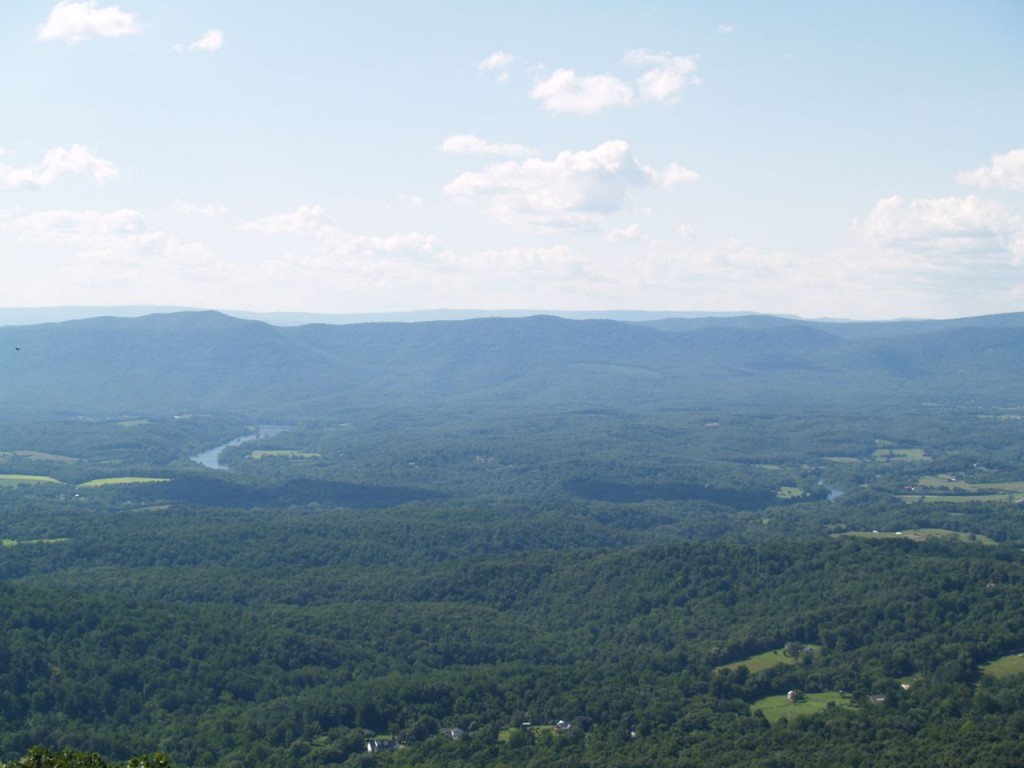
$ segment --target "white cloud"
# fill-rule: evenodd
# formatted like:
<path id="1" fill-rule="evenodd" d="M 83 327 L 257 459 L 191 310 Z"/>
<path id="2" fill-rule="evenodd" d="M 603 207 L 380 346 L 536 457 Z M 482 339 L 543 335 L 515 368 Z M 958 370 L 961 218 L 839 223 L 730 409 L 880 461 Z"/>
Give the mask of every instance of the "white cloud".
<path id="1" fill-rule="evenodd" d="M 584 115 L 594 113 L 606 108 L 617 106 L 626 106 L 634 102 L 634 92 L 631 87 L 619 79 L 610 75 L 603 75 L 580 77 L 571 69 L 557 69 L 549 76 L 536 82 L 530 92 L 530 98 L 541 101 L 545 109 L 552 112 L 566 112 Z"/>
<path id="2" fill-rule="evenodd" d="M 205 33 L 189 45 L 179 44 L 172 46 L 172 50 L 177 53 L 181 53 L 197 51 L 208 52 L 214 52 L 218 50 L 223 46 L 224 40 L 224 35 L 222 31 L 218 29 L 211 29 Z"/>
<path id="3" fill-rule="evenodd" d="M 983 189 L 998 187 L 1014 190 L 1024 189 L 1024 149 L 1016 149 L 1001 155 L 993 155 L 991 165 L 972 170 L 963 172 L 958 175 L 958 181 L 963 184 L 977 186 Z"/>
<path id="4" fill-rule="evenodd" d="M 728 24 L 722 23 L 717 26 L 717 30 L 719 33 L 726 34 L 733 32 L 734 28 Z"/>
<path id="5" fill-rule="evenodd" d="M 670 163 L 663 171 L 657 174 L 657 182 L 667 189 L 682 183 L 696 183 L 700 178 L 698 173 L 681 165 L 674 163 Z"/>
<path id="6" fill-rule="evenodd" d="M 17 216 L 5 224 L 5 228 L 13 232 L 21 239 L 41 244 L 84 245 L 111 238 L 136 237 L 143 235 L 146 229 L 144 216 L 138 210 L 122 209 L 108 213 L 60 209 L 38 212 Z"/>
<path id="7" fill-rule="evenodd" d="M 0 185 L 12 189 L 30 189 L 48 186 L 54 182 L 58 176 L 67 173 L 80 174 L 84 172 L 91 172 L 96 182 L 102 184 L 117 176 L 119 172 L 111 162 L 93 155 L 87 148 L 79 144 L 75 144 L 68 148 L 59 147 L 47 151 L 40 165 L 18 168 L 13 168 L 0 163 Z"/>
<path id="8" fill-rule="evenodd" d="M 272 215 L 242 224 L 240 229 L 262 235 L 324 236 L 334 231 L 324 208 L 319 205 L 304 205 L 299 207 L 292 213 Z"/>
<path id="9" fill-rule="evenodd" d="M 479 71 L 484 72 L 506 68 L 516 61 L 515 56 L 502 51 L 498 51 L 493 53 L 479 63 L 478 67 Z"/>
<path id="10" fill-rule="evenodd" d="M 209 218 L 226 215 L 228 211 L 227 207 L 220 205 L 209 204 L 205 205 L 198 205 L 180 199 L 176 199 L 171 203 L 170 208 L 173 213 L 183 216 L 191 216 Z"/>
<path id="11" fill-rule="evenodd" d="M 628 142 L 619 140 L 605 142 L 590 150 L 561 152 L 552 161 L 535 158 L 499 163 L 485 167 L 482 171 L 462 173 L 444 187 L 445 194 L 460 201 L 478 203 L 498 218 L 507 221 L 520 220 L 543 227 L 570 226 L 591 227 L 604 217 L 627 208 L 630 202 L 628 192 L 629 188 L 661 184 L 685 175 L 681 166 L 671 166 L 661 174 L 635 160 Z"/>
<path id="12" fill-rule="evenodd" d="M 858 226 L 861 237 L 869 245 L 910 261 L 948 268 L 968 268 L 986 264 L 1018 264 L 1024 261 L 1024 220 L 1001 203 L 970 195 L 966 197 L 951 197 L 905 201 L 903 197 L 893 196 L 880 200 Z"/>
<path id="13" fill-rule="evenodd" d="M 74 44 L 93 37 L 119 37 L 141 33 L 141 28 L 137 23 L 135 14 L 122 11 L 116 6 L 100 8 L 96 0 L 87 0 L 83 2 L 59 2 L 51 11 L 47 19 L 37 30 L 37 40 L 45 42 L 59 40 Z"/>
<path id="14" fill-rule="evenodd" d="M 105 281 L 125 282 L 134 276 L 150 281 L 157 275 L 154 285 L 158 288 L 161 280 L 182 269 L 206 268 L 216 260 L 202 243 L 185 243 L 167 233 L 149 228 L 142 213 L 133 209 L 122 209 L 108 212 L 59 209 L 17 215 L 2 222 L 0 227 L 24 242 L 70 250 L 74 253 L 74 260 L 61 259 L 55 278 L 61 281 L 71 280 L 80 287 L 90 282 Z"/>
<path id="15" fill-rule="evenodd" d="M 502 51 L 496 51 L 483 60 L 478 65 L 478 71 L 483 73 L 486 72 L 494 72 L 497 81 L 503 83 L 508 82 L 509 78 L 508 68 L 515 62 L 516 57 Z"/>
<path id="16" fill-rule="evenodd" d="M 533 154 L 533 150 L 525 145 L 505 143 L 499 144 L 487 142 L 471 134 L 463 134 L 449 137 L 442 142 L 441 151 L 451 154 L 491 154 L 509 157 L 524 156 Z"/>
<path id="17" fill-rule="evenodd" d="M 626 52 L 625 63 L 637 66 L 652 66 L 652 68 L 643 73 L 638 80 L 638 87 L 642 99 L 646 101 L 669 103 L 677 102 L 681 93 L 687 84 L 696 81 L 690 74 L 696 67 L 696 61 L 690 57 L 679 56 L 668 53 L 653 53 L 643 50 L 635 50 Z"/>
<path id="18" fill-rule="evenodd" d="M 604 237 L 606 241 L 612 243 L 633 241 L 637 240 L 640 234 L 639 224 L 634 223 L 625 227 L 610 230 Z"/>
<path id="19" fill-rule="evenodd" d="M 627 65 L 647 68 L 636 81 L 635 87 L 613 75 L 578 76 L 573 69 L 559 69 L 536 81 L 529 95 L 533 99 L 541 101 L 544 108 L 551 112 L 564 112 L 587 115 L 612 107 L 625 107 L 645 102 L 672 104 L 678 102 L 681 93 L 688 84 L 697 84 L 700 80 L 692 74 L 696 67 L 695 58 L 667 53 L 654 53 L 644 50 L 632 50 L 625 53 L 623 60 Z"/>

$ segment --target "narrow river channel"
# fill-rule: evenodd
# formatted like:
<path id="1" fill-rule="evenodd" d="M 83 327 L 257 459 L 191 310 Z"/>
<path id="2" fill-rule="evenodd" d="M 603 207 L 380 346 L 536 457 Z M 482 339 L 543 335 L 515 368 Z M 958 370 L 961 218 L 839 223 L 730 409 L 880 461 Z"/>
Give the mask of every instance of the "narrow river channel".
<path id="1" fill-rule="evenodd" d="M 209 468 L 217 470 L 228 470 L 228 467 L 220 463 L 219 458 L 222 451 L 227 448 L 239 445 L 252 440 L 273 436 L 287 430 L 286 426 L 268 426 L 260 426 L 255 432 L 244 435 L 225 443 L 191 456 L 190 460 Z"/>

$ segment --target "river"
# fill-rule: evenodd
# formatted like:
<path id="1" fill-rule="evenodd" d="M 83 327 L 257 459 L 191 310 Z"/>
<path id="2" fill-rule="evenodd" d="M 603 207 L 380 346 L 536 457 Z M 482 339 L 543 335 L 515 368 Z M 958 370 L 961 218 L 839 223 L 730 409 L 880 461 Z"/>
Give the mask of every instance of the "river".
<path id="1" fill-rule="evenodd" d="M 287 430 L 287 426 L 269 426 L 259 426 L 255 432 L 244 435 L 225 443 L 191 456 L 190 460 L 209 468 L 217 470 L 228 470 L 228 467 L 220 463 L 219 458 L 222 451 L 227 448 L 236 446 L 252 440 L 273 436 Z"/>

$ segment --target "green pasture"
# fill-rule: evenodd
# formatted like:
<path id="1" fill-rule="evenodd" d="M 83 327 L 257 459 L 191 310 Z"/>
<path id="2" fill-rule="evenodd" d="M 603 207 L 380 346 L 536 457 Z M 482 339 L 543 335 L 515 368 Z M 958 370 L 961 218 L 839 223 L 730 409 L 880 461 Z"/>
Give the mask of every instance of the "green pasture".
<path id="1" fill-rule="evenodd" d="M 918 501 L 959 503 L 968 502 L 1015 502 L 1024 497 L 1024 481 L 1013 481 L 982 483 L 972 483 L 950 475 L 926 475 L 920 477 L 914 484 L 915 491 L 933 491 L 924 493 L 916 492 L 904 494 L 899 497 L 908 504 Z"/>
<path id="2" fill-rule="evenodd" d="M 742 666 L 747 668 L 750 673 L 756 673 L 783 664 L 798 664 L 806 653 L 814 654 L 820 651 L 820 646 L 808 644 L 804 646 L 804 651 L 796 655 L 786 655 L 783 648 L 777 649 L 754 655 L 747 658 L 714 668 L 716 672 L 728 669 L 735 670 Z"/>
<path id="3" fill-rule="evenodd" d="M 997 659 L 981 666 L 982 673 L 996 678 L 1003 678 L 1021 674 L 1024 674 L 1024 654 L 1018 653 L 1014 653 Z"/>
<path id="4" fill-rule="evenodd" d="M 887 448 L 877 448 L 872 453 L 873 460 L 878 461 L 894 461 L 917 462 L 931 461 L 930 460 L 923 448 Z"/>
<path id="5" fill-rule="evenodd" d="M 792 486 L 782 486 L 776 493 L 776 497 L 779 499 L 790 499 L 801 498 L 806 495 L 802 489 Z"/>
<path id="6" fill-rule="evenodd" d="M 16 486 L 22 484 L 38 484 L 55 483 L 60 484 L 59 480 L 48 476 L 17 474 L 0 474 L 0 487 L 7 487 Z"/>
<path id="7" fill-rule="evenodd" d="M 169 478 L 141 477 L 126 476 L 122 477 L 98 478 L 78 485 L 79 488 L 92 488 L 113 485 L 118 485 L 140 483 L 146 483 L 167 482 L 171 479 Z"/>
<path id="8" fill-rule="evenodd" d="M 963 495 L 914 494 L 900 495 L 900 500 L 905 503 L 926 502 L 958 503 L 981 502 L 998 502 L 1015 501 L 1013 497 L 1006 494 L 985 494 Z"/>
<path id="9" fill-rule="evenodd" d="M 925 541 L 931 539 L 943 539 L 971 543 L 978 543 L 986 545 L 995 545 L 996 541 L 986 536 L 945 529 L 929 528 L 921 528 L 898 531 L 855 531 L 833 534 L 833 536 L 842 536 L 879 539 L 907 539 L 915 541 Z"/>
<path id="10" fill-rule="evenodd" d="M 11 547 L 38 544 L 49 544 L 64 543 L 71 540 L 68 538 L 50 538 L 48 539 L 36 539 L 24 540 L 4 539 L 0 540 L 0 544 L 4 547 Z"/>
<path id="11" fill-rule="evenodd" d="M 16 450 L 14 451 L 6 451 L 0 452 L 0 459 L 9 459 L 14 457 L 36 461 L 47 461 L 63 463 L 74 463 L 79 460 L 73 457 L 31 450 Z"/>
<path id="12" fill-rule="evenodd" d="M 152 422 L 148 419 L 143 419 L 134 419 L 124 420 L 116 422 L 117 426 L 128 427 L 133 427 L 146 425 Z"/>
<path id="13" fill-rule="evenodd" d="M 766 697 L 754 702 L 751 706 L 751 711 L 756 713 L 759 709 L 770 723 L 774 723 L 784 717 L 789 718 L 812 715 L 823 711 L 831 705 L 839 707 L 853 708 L 854 706 L 847 695 L 832 691 L 831 692 L 803 694 L 797 703 L 790 703 L 786 694 Z"/>
<path id="14" fill-rule="evenodd" d="M 299 450 L 276 449 L 274 450 L 257 450 L 253 451 L 249 454 L 249 458 L 259 460 L 265 458 L 309 459 L 317 459 L 321 458 L 321 454 L 316 452 L 303 451 Z"/>

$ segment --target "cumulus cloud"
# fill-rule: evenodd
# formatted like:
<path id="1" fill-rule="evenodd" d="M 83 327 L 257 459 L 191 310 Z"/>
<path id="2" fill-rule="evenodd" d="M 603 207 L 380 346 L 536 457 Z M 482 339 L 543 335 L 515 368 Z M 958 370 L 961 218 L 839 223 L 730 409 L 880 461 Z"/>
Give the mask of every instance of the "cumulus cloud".
<path id="1" fill-rule="evenodd" d="M 653 102 L 674 103 L 678 101 L 681 93 L 687 84 L 695 81 L 691 74 L 696 68 L 696 62 L 692 57 L 679 56 L 668 53 L 654 53 L 644 50 L 633 50 L 626 53 L 625 62 L 634 66 L 651 67 L 639 77 L 638 84 L 641 99 Z"/>
<path id="2" fill-rule="evenodd" d="M 90 172 L 97 183 L 102 184 L 119 175 L 116 167 L 109 161 L 92 154 L 87 148 L 79 144 L 74 144 L 69 148 L 58 147 L 47 151 L 39 165 L 16 168 L 0 163 L 0 185 L 12 189 L 33 189 L 49 186 L 61 175 L 66 173 L 79 174 Z"/>
<path id="3" fill-rule="evenodd" d="M 143 214 L 134 209 L 121 209 L 113 212 L 79 211 L 59 209 L 31 213 L 15 217 L 5 224 L 5 229 L 14 232 L 20 239 L 43 244 L 82 245 L 112 238 L 143 236 L 146 228 Z"/>
<path id="4" fill-rule="evenodd" d="M 625 227 L 613 229 L 605 234 L 604 239 L 608 242 L 615 243 L 633 241 L 637 240 L 640 234 L 639 224 L 634 223 Z"/>
<path id="5" fill-rule="evenodd" d="M 682 183 L 696 183 L 699 179 L 699 174 L 692 170 L 676 163 L 670 163 L 664 170 L 656 175 L 657 182 L 662 186 L 666 188 L 670 188 Z"/>
<path id="6" fill-rule="evenodd" d="M 141 29 L 136 20 L 136 14 L 121 11 L 119 6 L 99 7 L 97 0 L 87 0 L 83 2 L 59 2 L 51 11 L 47 19 L 37 30 L 37 40 L 44 42 L 62 40 L 70 44 L 75 44 L 93 37 L 121 37 L 140 33 Z"/>
<path id="7" fill-rule="evenodd" d="M 495 164 L 480 171 L 462 173 L 444 187 L 445 194 L 460 201 L 478 203 L 502 220 L 510 221 L 517 219 L 543 226 L 591 226 L 604 217 L 627 207 L 629 188 L 657 184 L 664 175 L 636 161 L 628 142 L 617 140 L 603 143 L 593 149 L 575 152 L 564 151 L 551 160 L 532 158 Z M 674 178 L 681 172 L 670 170 L 666 176 Z"/>
<path id="8" fill-rule="evenodd" d="M 699 80 L 692 74 L 696 67 L 696 61 L 692 57 L 680 56 L 669 53 L 654 53 L 643 49 L 627 51 L 622 60 L 629 66 L 646 68 L 633 85 L 611 74 L 581 76 L 571 69 L 563 68 L 537 80 L 529 94 L 530 98 L 540 101 L 545 109 L 551 112 L 587 115 L 612 107 L 626 107 L 641 103 L 676 103 L 687 84 L 696 84 Z"/>
<path id="9" fill-rule="evenodd" d="M 240 229 L 262 235 L 322 236 L 331 232 L 333 228 L 324 208 L 319 205 L 302 205 L 291 213 L 273 215 L 254 220 L 240 225 Z"/>
<path id="10" fill-rule="evenodd" d="M 533 150 L 525 145 L 506 143 L 499 144 L 487 142 L 471 134 L 452 135 L 443 141 L 441 148 L 443 152 L 451 154 L 469 154 L 473 155 L 490 154 L 508 157 L 524 156 L 533 154 Z"/>
<path id="11" fill-rule="evenodd" d="M 225 215 L 228 211 L 227 207 L 220 205 L 209 204 L 205 205 L 198 205 L 180 199 L 176 199 L 171 203 L 170 208 L 173 213 L 183 216 L 190 216 L 206 218 L 216 217 Z"/>
<path id="12" fill-rule="evenodd" d="M 0 227 L 24 242 L 71 251 L 75 259 L 62 261 L 50 279 L 58 284 L 82 288 L 90 283 L 148 281 L 159 292 L 161 282 L 171 278 L 178 279 L 182 271 L 215 269 L 216 260 L 204 244 L 184 242 L 162 231 L 150 229 L 142 213 L 133 209 L 102 211 L 57 209 L 13 216 L 1 222 Z"/>
<path id="13" fill-rule="evenodd" d="M 516 57 L 503 51 L 496 51 L 478 63 L 478 71 L 482 73 L 494 73 L 496 79 L 500 82 L 507 82 L 509 78 L 508 68 L 515 62 Z"/>
<path id="14" fill-rule="evenodd" d="M 224 35 L 222 31 L 218 29 L 211 29 L 203 34 L 196 40 L 187 46 L 183 44 L 176 44 L 171 49 L 177 53 L 181 53 L 197 51 L 204 52 L 214 52 L 220 49 L 224 43 Z"/>
<path id="15" fill-rule="evenodd" d="M 880 200 L 858 226 L 860 235 L 868 244 L 889 252 L 938 265 L 967 267 L 984 263 L 1020 263 L 1024 258 L 1024 220 L 1001 203 L 971 196 L 912 200 L 908 201 L 897 195 Z"/>
<path id="16" fill-rule="evenodd" d="M 958 181 L 963 184 L 976 186 L 982 189 L 1001 188 L 1016 190 L 1024 189 L 1024 149 L 1016 149 L 1001 155 L 993 155 L 990 165 L 973 170 L 963 172 L 958 175 Z"/>
<path id="17" fill-rule="evenodd" d="M 722 23 L 717 26 L 717 31 L 722 34 L 727 34 L 733 32 L 734 28 L 728 24 Z"/>
<path id="18" fill-rule="evenodd" d="M 584 115 L 591 114 L 610 107 L 630 105 L 634 100 L 635 94 L 631 87 L 616 77 L 609 75 L 601 75 L 580 77 L 572 69 L 557 69 L 547 77 L 537 81 L 530 92 L 530 98 L 541 101 L 544 108 L 552 112 L 566 112 Z"/>

